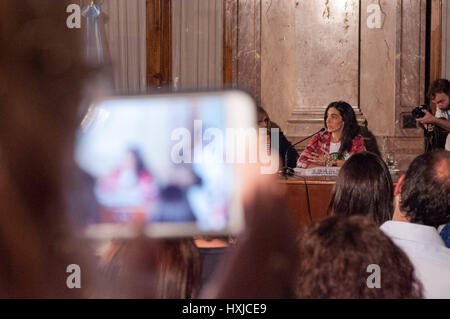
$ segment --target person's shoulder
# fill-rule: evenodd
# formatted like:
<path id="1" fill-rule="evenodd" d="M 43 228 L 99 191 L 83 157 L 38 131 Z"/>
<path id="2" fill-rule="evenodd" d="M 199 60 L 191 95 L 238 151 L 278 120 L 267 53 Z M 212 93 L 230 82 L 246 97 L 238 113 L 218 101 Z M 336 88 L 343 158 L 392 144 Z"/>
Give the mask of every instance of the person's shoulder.
<path id="1" fill-rule="evenodd" d="M 324 135 L 324 132 L 319 132 L 312 137 L 310 141 L 310 145 L 314 145 L 320 143 L 326 143 L 327 137 L 328 136 Z"/>
<path id="2" fill-rule="evenodd" d="M 363 136 L 359 134 L 355 136 L 353 140 L 353 148 L 361 148 L 365 146 L 365 141 Z"/>
<path id="3" fill-rule="evenodd" d="M 448 108 L 447 110 L 441 110 L 440 108 L 436 108 L 435 117 L 439 118 L 443 118 L 447 119 L 448 117 L 449 112 Z"/>
<path id="4" fill-rule="evenodd" d="M 320 132 L 314 135 L 314 139 L 315 138 L 319 140 L 323 140 L 321 141 L 329 139 L 331 135 L 328 131 L 322 131 L 324 132 Z"/>
<path id="5" fill-rule="evenodd" d="M 450 265 L 450 249 L 446 247 L 442 239 L 437 231 L 434 227 L 419 224 L 397 221 L 387 221 L 380 226 L 380 229 L 398 245 L 409 254 L 412 254 L 417 257 L 433 260 L 439 263 L 444 263 Z"/>

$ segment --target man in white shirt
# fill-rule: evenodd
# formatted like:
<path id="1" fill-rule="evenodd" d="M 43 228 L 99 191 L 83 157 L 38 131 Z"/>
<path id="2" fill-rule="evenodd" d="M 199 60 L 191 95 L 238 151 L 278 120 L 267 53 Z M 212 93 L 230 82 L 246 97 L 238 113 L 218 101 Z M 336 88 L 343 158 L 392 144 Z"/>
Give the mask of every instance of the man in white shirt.
<path id="1" fill-rule="evenodd" d="M 450 113 L 449 109 L 450 105 L 450 82 L 446 79 L 438 79 L 431 84 L 428 92 L 428 96 L 433 103 L 437 105 L 435 116 L 434 116 L 425 110 L 424 113 L 426 114 L 424 117 L 417 119 L 420 123 L 425 124 L 433 124 L 441 127 L 447 130 L 450 130 Z"/>
<path id="2" fill-rule="evenodd" d="M 422 283 L 424 288 L 424 297 L 429 298 L 450 298 L 450 250 L 445 245 L 437 230 L 438 226 L 450 222 L 450 153 L 442 150 L 422 154 L 412 162 L 406 174 L 401 177 L 397 184 L 395 191 L 395 209 L 393 220 L 384 223 L 381 228 L 409 257 L 415 268 L 415 274 Z"/>

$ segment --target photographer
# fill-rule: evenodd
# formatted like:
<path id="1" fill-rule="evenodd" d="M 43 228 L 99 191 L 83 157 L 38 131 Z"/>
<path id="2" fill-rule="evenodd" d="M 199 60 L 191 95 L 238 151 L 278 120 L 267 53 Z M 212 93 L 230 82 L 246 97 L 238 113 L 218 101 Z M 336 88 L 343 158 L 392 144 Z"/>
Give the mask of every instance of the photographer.
<path id="1" fill-rule="evenodd" d="M 450 131 L 450 113 L 449 109 L 450 93 L 450 82 L 446 79 L 438 79 L 432 83 L 429 89 L 428 95 L 432 102 L 436 104 L 437 107 L 435 117 L 426 109 L 422 109 L 423 113 L 426 115 L 416 120 L 422 124 L 432 124 L 427 127 L 428 131 L 433 131 L 435 125 L 446 131 Z M 446 150 L 449 144 L 447 140 Z"/>

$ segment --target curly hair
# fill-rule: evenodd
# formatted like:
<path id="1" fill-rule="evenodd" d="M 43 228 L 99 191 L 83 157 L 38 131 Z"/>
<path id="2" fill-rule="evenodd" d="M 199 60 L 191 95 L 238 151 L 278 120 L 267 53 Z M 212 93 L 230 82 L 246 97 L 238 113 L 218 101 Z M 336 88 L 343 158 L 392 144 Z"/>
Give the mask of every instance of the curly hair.
<path id="1" fill-rule="evenodd" d="M 450 82 L 446 79 L 436 79 L 430 86 L 428 92 L 428 96 L 432 101 L 436 96 L 437 94 L 442 93 L 446 94 L 446 95 L 450 96 Z"/>
<path id="2" fill-rule="evenodd" d="M 342 134 L 342 139 L 341 146 L 339 150 L 339 158 L 343 157 L 343 154 L 346 152 L 350 153 L 353 143 L 353 139 L 360 133 L 360 129 L 357 122 L 355 113 L 353 109 L 347 102 L 341 101 L 337 101 L 329 104 L 325 112 L 324 117 L 324 124 L 326 128 L 327 126 L 326 122 L 328 117 L 328 110 L 331 108 L 336 108 L 339 112 L 344 122 L 344 126 Z"/>
<path id="3" fill-rule="evenodd" d="M 407 256 L 375 225 L 365 217 L 361 216 L 343 217 L 335 216 L 314 225 L 301 237 L 299 246 L 300 258 L 297 275 L 296 296 L 302 298 L 422 298 L 422 285 L 414 276 L 414 268 Z M 378 265 L 381 271 L 380 288 L 369 288 L 367 281 L 370 274 L 367 267 L 373 264 Z"/>
<path id="4" fill-rule="evenodd" d="M 408 169 L 401 189 L 400 208 L 413 223 L 421 224 L 436 227 L 450 222 L 450 152 L 442 150 L 435 150 L 419 156 L 412 162 Z"/>
<path id="5" fill-rule="evenodd" d="M 328 210 L 330 214 L 345 216 L 358 215 L 364 215 L 369 217 L 375 224 L 380 225 L 384 222 L 392 219 L 394 209 L 393 204 L 393 185 L 391 176 L 388 168 L 382 159 L 378 156 L 369 152 L 363 152 L 354 155 L 348 159 L 341 169 L 335 185 L 333 189 L 332 195 Z"/>

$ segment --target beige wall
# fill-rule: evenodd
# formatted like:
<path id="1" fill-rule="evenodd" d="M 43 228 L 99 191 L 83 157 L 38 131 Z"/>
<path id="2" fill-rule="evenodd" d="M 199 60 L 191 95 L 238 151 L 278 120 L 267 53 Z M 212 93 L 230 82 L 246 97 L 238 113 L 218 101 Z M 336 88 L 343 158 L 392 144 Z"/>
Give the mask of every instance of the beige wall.
<path id="1" fill-rule="evenodd" d="M 282 130 L 286 129 L 287 122 L 297 102 L 297 92 L 296 88 L 297 84 L 296 67 L 296 29 L 295 24 L 296 18 L 294 1 L 263 1 L 262 5 L 261 34 L 261 95 L 262 105 L 269 114 L 270 118 L 280 126 Z"/>
<path id="2" fill-rule="evenodd" d="M 405 162 L 424 149 L 421 129 L 402 129 L 403 116 L 408 115 L 413 107 L 423 102 L 424 95 L 425 21 L 426 0 L 420 0 L 294 0 L 290 1 L 262 1 L 261 52 L 261 87 L 262 103 L 273 120 L 278 123 L 292 141 L 308 135 L 323 127 L 323 112 L 328 103 L 337 100 L 345 100 L 353 106 L 361 123 L 366 119 L 368 130 L 377 137 L 379 149 L 383 152 L 397 151 Z M 367 8 L 369 4 L 379 4 L 381 8 L 381 28 L 369 28 L 367 24 L 368 15 Z"/>
<path id="3" fill-rule="evenodd" d="M 324 108 L 332 101 L 345 100 L 357 109 L 359 108 L 358 89 L 359 4 L 358 0 L 338 1 L 325 1 L 308 0 L 304 1 L 263 1 L 262 31 L 261 35 L 262 51 L 261 59 L 262 89 L 262 103 L 268 110 L 271 117 L 286 131 L 292 135 L 309 134 L 323 126 L 322 120 Z"/>
<path id="4" fill-rule="evenodd" d="M 367 0 L 362 0 L 362 5 L 361 16 L 361 46 L 360 87 L 361 110 L 368 121 L 368 128 L 377 136 L 393 136 L 395 133 L 395 121 L 396 85 L 395 80 L 396 38 L 396 11 L 397 1 L 387 0 L 380 1 L 382 12 L 382 28 L 368 28 L 366 22 L 369 17 L 367 10 L 367 6 L 371 3 L 376 3 L 375 1 Z"/>

